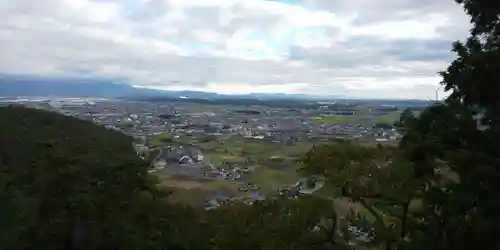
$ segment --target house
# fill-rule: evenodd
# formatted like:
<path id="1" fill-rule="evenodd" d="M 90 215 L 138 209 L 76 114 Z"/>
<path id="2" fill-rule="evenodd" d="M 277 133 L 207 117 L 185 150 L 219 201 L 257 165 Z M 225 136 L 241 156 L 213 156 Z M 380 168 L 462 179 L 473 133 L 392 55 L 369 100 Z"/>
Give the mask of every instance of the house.
<path id="1" fill-rule="evenodd" d="M 193 164 L 194 162 L 193 158 L 189 157 L 191 156 L 185 155 L 181 157 L 178 161 L 179 164 Z"/>
<path id="2" fill-rule="evenodd" d="M 143 144 L 133 144 L 134 147 L 136 151 L 136 153 L 140 155 L 145 153 L 149 151 L 149 148 Z"/>
<path id="3" fill-rule="evenodd" d="M 154 161 L 164 160 L 167 164 L 192 164 L 204 161 L 203 155 L 200 150 L 193 147 L 177 146 L 171 146 L 162 148 L 160 152 Z"/>
<path id="4" fill-rule="evenodd" d="M 219 207 L 221 205 L 231 200 L 231 197 L 227 195 L 222 193 L 219 193 L 215 195 L 210 199 L 206 200 L 205 205 L 205 209 L 208 210 L 214 209 Z"/>
<path id="5" fill-rule="evenodd" d="M 160 169 L 164 168 L 167 164 L 166 164 L 165 160 L 160 160 L 156 161 L 153 163 L 153 167 L 156 169 Z"/>

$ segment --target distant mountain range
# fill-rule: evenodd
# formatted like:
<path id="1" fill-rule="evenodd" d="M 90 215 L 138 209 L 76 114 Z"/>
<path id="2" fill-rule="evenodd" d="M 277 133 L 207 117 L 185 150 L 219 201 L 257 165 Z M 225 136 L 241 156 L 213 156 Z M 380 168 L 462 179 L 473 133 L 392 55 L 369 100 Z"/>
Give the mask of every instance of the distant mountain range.
<path id="1" fill-rule="evenodd" d="M 283 98 L 313 98 L 315 97 L 304 95 L 270 94 L 227 95 L 198 91 L 166 91 L 144 88 L 138 88 L 112 80 L 88 78 L 58 77 L 44 77 L 22 76 L 0 75 L 0 97 L 14 97 L 21 96 L 25 97 L 36 96 L 73 97 L 101 97 L 106 98 L 136 96 L 151 96 L 172 97 L 205 98 L 237 98 L 241 97 L 278 99 Z"/>
<path id="2" fill-rule="evenodd" d="M 264 94 L 256 93 L 240 95 L 227 95 L 208 92 L 196 91 L 166 91 L 144 88 L 137 88 L 130 85 L 111 80 L 88 78 L 56 77 L 41 77 L 9 75 L 0 75 L 0 97 L 16 97 L 20 96 L 27 97 L 33 96 L 76 97 L 98 97 L 105 98 L 128 97 L 168 97 L 175 98 L 184 97 L 198 99 L 227 98 L 271 99 L 318 99 L 314 96 L 298 94 Z"/>
<path id="3" fill-rule="evenodd" d="M 169 98 L 178 98 L 185 97 L 189 99 L 254 99 L 263 101 L 268 100 L 296 100 L 319 101 L 330 101 L 339 100 L 355 102 L 361 102 L 376 105 L 392 105 L 425 106 L 429 104 L 429 101 L 417 100 L 363 100 L 351 99 L 340 96 L 322 97 L 300 94 L 282 94 L 278 93 L 274 94 L 256 93 L 237 95 L 227 95 L 208 92 L 196 91 L 166 91 L 144 88 L 137 88 L 130 85 L 113 80 L 105 79 L 66 77 L 50 77 L 7 75 L 0 75 L 0 97 L 84 97 L 107 98 L 119 98 L 123 97 L 134 98 L 154 98 L 158 97 Z"/>
<path id="4" fill-rule="evenodd" d="M 146 89 L 138 89 L 126 84 L 116 83 L 110 80 L 83 78 L 57 77 L 58 78 L 46 77 L 18 76 L 5 75 L 0 75 L 0 96 L 7 97 L 15 97 L 19 96 L 28 97 L 32 96 L 77 97 L 108 97 L 106 98 L 116 97 L 139 94 L 143 95 L 156 94 L 158 91 Z"/>

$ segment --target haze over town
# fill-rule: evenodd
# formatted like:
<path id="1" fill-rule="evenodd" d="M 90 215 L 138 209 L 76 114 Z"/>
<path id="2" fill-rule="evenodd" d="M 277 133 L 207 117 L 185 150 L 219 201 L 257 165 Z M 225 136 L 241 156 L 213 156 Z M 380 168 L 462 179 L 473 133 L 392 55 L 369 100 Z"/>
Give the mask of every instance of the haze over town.
<path id="1" fill-rule="evenodd" d="M 229 94 L 254 92 L 271 93 L 294 93 L 320 95 L 340 95 L 365 98 L 426 98 L 432 96 L 440 80 L 436 72 L 445 68 L 454 56 L 450 51 L 452 41 L 465 38 L 470 26 L 460 6 L 449 0 L 382 0 L 378 1 L 362 0 L 338 1 L 310 0 L 268 1 L 260 0 L 177 0 L 40 0 L 0 1 L 0 13 L 3 19 L 0 25 L 0 74 L 47 76 L 87 76 L 118 79 L 131 85 L 168 90 L 198 90 Z"/>

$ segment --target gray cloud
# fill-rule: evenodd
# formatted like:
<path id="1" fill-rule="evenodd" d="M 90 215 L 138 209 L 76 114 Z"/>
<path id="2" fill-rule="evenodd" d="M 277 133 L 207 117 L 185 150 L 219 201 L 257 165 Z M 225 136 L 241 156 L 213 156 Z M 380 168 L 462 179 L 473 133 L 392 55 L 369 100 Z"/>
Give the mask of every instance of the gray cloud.
<path id="1" fill-rule="evenodd" d="M 346 41 L 340 43 L 338 47 L 342 49 L 320 48 L 308 49 L 296 46 L 291 49 L 290 56 L 290 60 L 301 60 L 310 62 L 315 67 L 321 69 L 335 68 L 350 69 L 366 66 L 388 66 L 392 65 L 396 62 L 402 63 L 413 62 L 439 62 L 450 61 L 453 57 L 451 50 L 451 44 L 454 40 L 439 39 L 435 40 L 419 39 L 393 39 L 388 41 L 378 37 L 366 36 L 355 36 Z"/>
<path id="2" fill-rule="evenodd" d="M 47 0 L 43 1 L 17 0 L 0 3 L 0 10 L 3 20 L 0 24 L 0 73 L 47 75 L 86 75 L 126 79 L 130 84 L 166 88 L 181 86 L 203 88 L 215 83 L 232 88 L 235 83 L 249 84 L 256 87 L 279 85 L 286 91 L 384 97 L 424 97 L 426 92 L 432 92 L 437 81 L 436 72 L 443 69 L 453 56 L 450 52 L 451 41 L 463 38 L 469 28 L 466 16 L 451 0 L 394 0 L 372 1 L 365 0 L 333 1 L 306 0 L 299 6 L 274 5 L 258 0 L 228 4 L 217 1 L 179 1 L 184 5 L 176 5 L 166 0 L 151 0 L 139 5 L 138 1 L 99 0 Z M 407 30 L 400 22 L 415 20 Z M 294 87 L 297 82 L 307 84 Z M 427 20 L 437 20 L 423 24 Z"/>
<path id="3" fill-rule="evenodd" d="M 377 22 L 390 21 L 402 21 L 416 18 L 420 18 L 434 14 L 444 14 L 451 16 L 452 14 L 454 19 L 459 20 L 464 18 L 464 16 L 453 0 L 390 0 L 378 1 L 366 0 L 344 1 L 303 0 L 298 2 L 313 9 L 324 9 L 329 10 L 335 13 L 351 12 L 355 12 L 359 14 L 354 21 L 354 24 L 360 25 Z"/>

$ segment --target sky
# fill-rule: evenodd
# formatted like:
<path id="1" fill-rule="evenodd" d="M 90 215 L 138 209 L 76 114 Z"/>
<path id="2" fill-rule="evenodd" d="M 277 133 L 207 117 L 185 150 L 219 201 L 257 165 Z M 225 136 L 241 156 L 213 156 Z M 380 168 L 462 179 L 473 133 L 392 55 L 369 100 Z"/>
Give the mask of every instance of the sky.
<path id="1" fill-rule="evenodd" d="M 229 94 L 244 93 L 284 93 L 371 98 L 426 99 L 434 96 L 440 80 L 437 72 L 445 69 L 455 55 L 450 51 L 452 42 L 466 37 L 470 28 L 469 20 L 461 7 L 450 0 L 208 0 L 0 0 L 0 74 L 13 74 L 39 76 L 78 76 L 120 79 L 130 85 L 169 90 L 198 90 Z"/>

